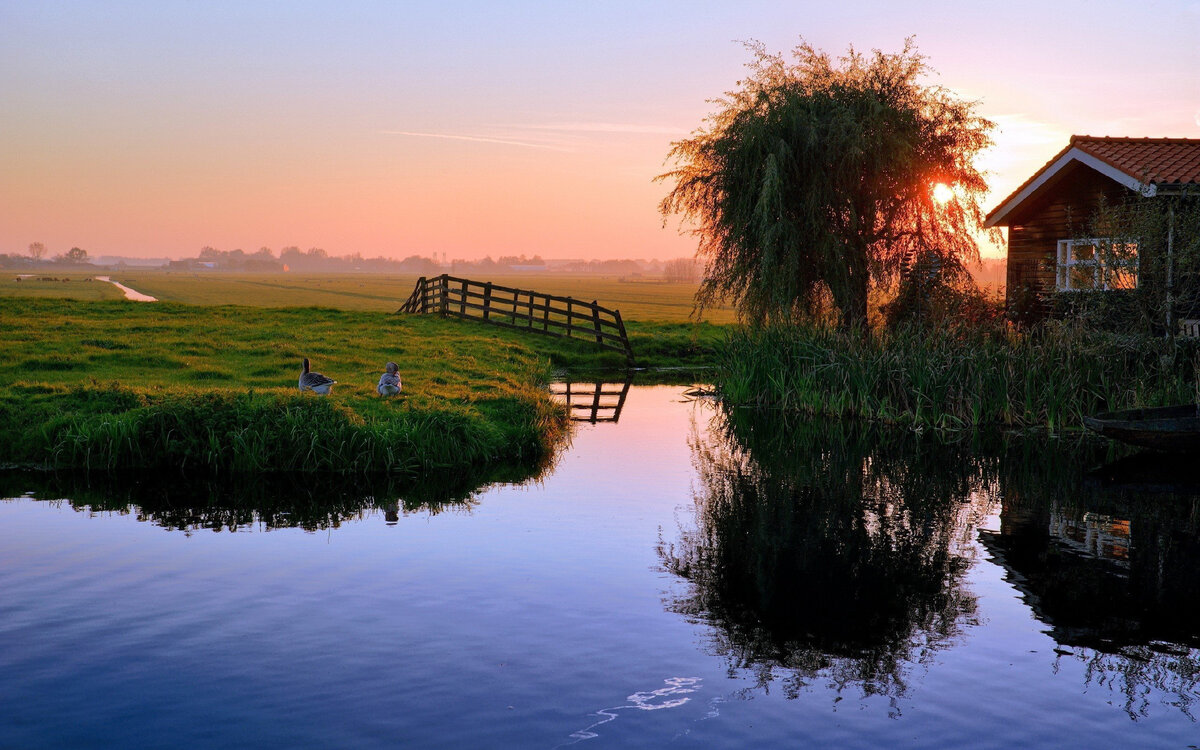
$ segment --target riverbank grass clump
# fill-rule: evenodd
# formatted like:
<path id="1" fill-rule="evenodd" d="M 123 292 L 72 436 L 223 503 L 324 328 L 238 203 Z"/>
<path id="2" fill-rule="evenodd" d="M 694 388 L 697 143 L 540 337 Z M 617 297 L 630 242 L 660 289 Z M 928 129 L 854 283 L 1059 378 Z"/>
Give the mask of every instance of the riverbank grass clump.
<path id="1" fill-rule="evenodd" d="M 196 469 L 222 472 L 305 471 L 368 473 L 382 471 L 411 474 L 507 461 L 536 461 L 551 451 L 563 425 L 551 404 L 527 398 L 481 405 L 475 409 L 403 410 L 388 416 L 363 412 L 339 401 L 274 390 L 269 392 L 179 389 L 139 389 L 112 384 L 83 389 L 58 386 L 20 385 L 0 400 L 0 423 L 5 433 L 22 435 L 9 461 L 86 469 Z"/>
<path id="2" fill-rule="evenodd" d="M 1002 325 L 943 329 L 908 326 L 866 334 L 814 326 L 788 326 L 734 329 L 719 349 L 716 380 L 724 398 L 733 403 L 777 407 L 798 412 L 862 418 L 925 427 L 952 428 L 994 425 L 1057 429 L 1081 427 L 1084 415 L 1123 409 L 1195 401 L 1197 342 L 1099 332 L 1068 321 L 1047 323 L 1030 332 L 1007 331 Z"/>
<path id="3" fill-rule="evenodd" d="M 548 357 L 534 348 L 482 326 L 465 326 L 431 317 L 311 308 L 277 309 L 0 298 L 0 376 L 8 385 L 0 394 L 0 431 L 9 447 L 6 464 L 114 469 L 179 467 L 224 471 L 383 471 L 416 474 L 433 469 L 463 469 L 484 464 L 518 462 L 533 465 L 549 457 L 567 432 L 566 414 L 545 391 L 552 367 Z M 296 384 L 302 356 L 339 382 L 328 398 L 298 392 Z M 374 394 L 375 384 L 387 361 L 399 363 L 406 395 L 386 400 Z"/>

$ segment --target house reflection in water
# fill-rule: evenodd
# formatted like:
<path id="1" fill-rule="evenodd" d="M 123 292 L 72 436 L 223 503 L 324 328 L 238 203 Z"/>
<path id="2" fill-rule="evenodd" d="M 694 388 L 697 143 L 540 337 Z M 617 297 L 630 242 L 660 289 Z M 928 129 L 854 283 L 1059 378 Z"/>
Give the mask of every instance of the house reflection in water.
<path id="1" fill-rule="evenodd" d="M 1092 512 L 1085 512 L 1081 519 L 1061 512 L 1053 512 L 1050 519 L 1049 534 L 1079 554 L 1123 563 L 1128 567 L 1129 553 L 1130 521 Z"/>
<path id="2" fill-rule="evenodd" d="M 708 434 L 696 430 L 692 448 L 697 471 L 694 524 L 681 524 L 679 536 L 659 543 L 665 569 L 688 580 L 688 594 L 667 600 L 668 608 L 714 625 L 713 649 L 729 658 L 731 669 L 748 669 L 794 692 L 818 675 L 861 686 L 865 694 L 904 695 L 913 672 L 956 641 L 956 634 L 981 623 L 967 571 L 985 557 L 1004 568 L 1006 578 L 1059 647 L 1049 658 L 1080 660 L 1088 687 L 1108 689 L 1132 716 L 1146 712 L 1148 688 L 1168 694 L 1167 703 L 1191 714 L 1200 693 L 1200 492 L 1148 493 L 1145 487 L 1097 486 L 1080 467 L 1101 463 L 1100 448 L 977 438 L 948 444 L 932 438 L 828 422 L 812 423 L 744 410 L 718 416 Z"/>
<path id="3" fill-rule="evenodd" d="M 999 533 L 981 533 L 980 538 L 994 561 L 1005 568 L 1007 578 L 1059 646 L 1056 659 L 1081 662 L 1089 688 L 1105 688 L 1122 697 L 1116 701 L 1133 719 L 1146 714 L 1149 688 L 1174 696 L 1173 704 L 1190 715 L 1200 700 L 1200 582 L 1195 574 L 1200 564 L 1200 501 L 1196 495 L 1127 493 L 1118 489 L 1101 490 L 1081 488 L 1074 495 L 1029 495 L 1027 484 L 1003 505 Z"/>

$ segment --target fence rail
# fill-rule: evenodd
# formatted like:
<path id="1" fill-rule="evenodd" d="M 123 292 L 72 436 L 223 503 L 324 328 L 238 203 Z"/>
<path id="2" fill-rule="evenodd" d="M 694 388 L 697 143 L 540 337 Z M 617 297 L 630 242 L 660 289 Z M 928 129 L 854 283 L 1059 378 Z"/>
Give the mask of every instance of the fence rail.
<path id="1" fill-rule="evenodd" d="M 420 277 L 410 295 L 398 312 L 409 313 L 430 313 L 482 321 L 499 326 L 565 338 L 579 338 L 594 341 L 598 346 L 623 352 L 631 365 L 634 359 L 620 311 L 600 306 L 595 300 L 589 303 L 569 297 L 563 297 L 445 275 L 431 277 Z"/>

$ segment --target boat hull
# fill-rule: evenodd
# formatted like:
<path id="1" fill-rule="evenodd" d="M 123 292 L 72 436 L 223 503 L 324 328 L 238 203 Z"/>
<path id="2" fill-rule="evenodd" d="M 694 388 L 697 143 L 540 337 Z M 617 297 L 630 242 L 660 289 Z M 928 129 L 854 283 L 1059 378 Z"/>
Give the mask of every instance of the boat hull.
<path id="1" fill-rule="evenodd" d="M 1200 416 L 1196 405 L 1183 405 L 1102 413 L 1084 419 L 1085 426 L 1106 437 L 1137 446 L 1172 452 L 1200 452 Z"/>

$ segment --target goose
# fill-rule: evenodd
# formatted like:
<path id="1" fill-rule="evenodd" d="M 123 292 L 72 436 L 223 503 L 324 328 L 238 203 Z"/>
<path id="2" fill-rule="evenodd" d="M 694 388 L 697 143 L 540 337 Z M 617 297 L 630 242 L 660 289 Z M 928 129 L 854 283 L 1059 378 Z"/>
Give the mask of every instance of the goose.
<path id="1" fill-rule="evenodd" d="M 398 367 L 396 363 L 392 362 L 387 362 L 385 369 L 385 373 L 381 376 L 377 386 L 377 392 L 383 396 L 390 396 L 399 394 L 402 388 L 402 384 L 398 372 Z"/>
<path id="2" fill-rule="evenodd" d="M 299 378 L 298 385 L 300 391 L 310 390 L 320 395 L 328 395 L 332 386 L 336 381 L 319 373 L 310 371 L 310 364 L 309 360 L 306 356 L 303 360 L 302 372 Z"/>

